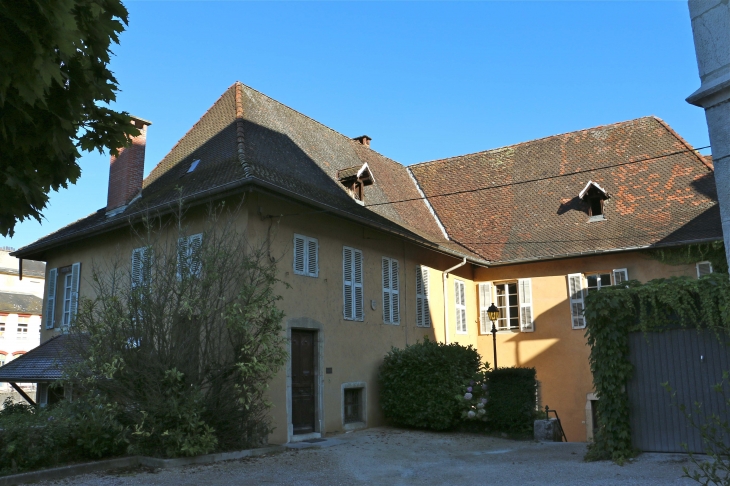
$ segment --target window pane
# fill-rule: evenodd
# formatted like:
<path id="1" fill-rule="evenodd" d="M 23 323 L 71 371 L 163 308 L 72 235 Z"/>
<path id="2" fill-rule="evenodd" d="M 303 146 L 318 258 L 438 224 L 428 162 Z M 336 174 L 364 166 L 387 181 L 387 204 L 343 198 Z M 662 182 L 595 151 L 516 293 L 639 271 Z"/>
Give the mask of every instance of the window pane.
<path id="1" fill-rule="evenodd" d="M 610 274 L 602 274 L 598 277 L 600 278 L 601 287 L 607 286 L 611 286 L 611 278 Z"/>

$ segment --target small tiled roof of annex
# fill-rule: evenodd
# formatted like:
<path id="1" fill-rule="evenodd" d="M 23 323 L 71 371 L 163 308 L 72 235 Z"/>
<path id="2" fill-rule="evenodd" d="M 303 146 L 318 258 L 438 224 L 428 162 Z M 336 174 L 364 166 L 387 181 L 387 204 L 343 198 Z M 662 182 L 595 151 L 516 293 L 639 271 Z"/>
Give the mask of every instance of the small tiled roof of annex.
<path id="1" fill-rule="evenodd" d="M 64 365 L 79 361 L 79 345 L 83 346 L 84 342 L 79 336 L 64 334 L 52 338 L 0 367 L 0 382 L 48 382 L 62 379 Z"/>
<path id="2" fill-rule="evenodd" d="M 444 226 L 449 236 L 483 258 L 498 264 L 644 247 L 721 239 L 722 235 L 712 166 L 664 122 L 656 117 L 645 118 L 558 135 L 482 152 L 413 165 L 411 170 Z M 604 219 L 588 217 L 588 205 L 577 196 L 590 180 L 605 188 L 610 198 L 604 202 Z"/>
<path id="3" fill-rule="evenodd" d="M 384 230 L 400 234 L 431 246 L 438 246 L 449 252 L 479 260 L 477 256 L 460 246 L 444 240 L 437 223 L 424 201 L 417 200 L 393 205 L 387 203 L 394 200 L 419 198 L 418 189 L 404 166 L 241 83 L 234 83 L 157 165 L 144 181 L 142 194 L 121 213 L 108 217 L 104 208 L 49 235 L 15 252 L 20 257 L 38 256 L 46 248 L 93 233 L 128 224 L 129 219 L 146 211 L 170 207 L 182 198 L 189 201 L 196 198 L 241 187 L 245 184 L 256 184 Z M 361 166 L 367 162 L 375 183 L 365 188 L 365 208 L 354 200 L 338 180 L 338 170 Z M 193 160 L 200 160 L 196 169 L 188 174 L 188 170 Z M 368 203 L 377 204 L 370 209 Z"/>

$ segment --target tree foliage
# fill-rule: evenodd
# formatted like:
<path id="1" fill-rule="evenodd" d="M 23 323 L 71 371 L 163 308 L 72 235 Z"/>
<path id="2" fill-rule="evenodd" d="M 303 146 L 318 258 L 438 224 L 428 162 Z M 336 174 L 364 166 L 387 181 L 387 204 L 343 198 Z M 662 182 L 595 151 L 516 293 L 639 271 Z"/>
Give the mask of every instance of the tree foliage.
<path id="1" fill-rule="evenodd" d="M 237 211 L 229 212 L 220 206 L 210 209 L 200 245 L 186 253 L 177 241 L 186 241 L 192 232 L 184 226 L 182 210 L 174 219 L 148 219 L 139 234 L 137 246 L 145 249 L 142 271 L 133 282 L 128 256 L 93 268 L 90 279 L 95 297 L 81 300 L 78 314 L 70 331 L 87 337 L 74 342 L 88 342 L 78 350 L 85 359 L 67 371 L 69 383 L 120 407 L 119 422 L 131 430 L 130 443 L 136 453 L 167 456 L 202 454 L 215 449 L 228 450 L 258 445 L 265 441 L 271 429 L 265 392 L 271 379 L 284 363 L 287 355 L 281 325 L 283 314 L 276 306 L 276 261 L 268 254 L 269 240 L 253 244 L 237 228 Z"/>
<path id="2" fill-rule="evenodd" d="M 591 351 L 589 360 L 598 399 L 598 431 L 586 457 L 590 460 L 611 459 L 620 463 L 633 455 L 629 417 L 629 405 L 626 386 L 632 375 L 633 368 L 629 360 L 629 332 L 661 331 L 673 326 L 710 329 L 719 337 L 730 330 L 730 283 L 727 274 L 711 274 L 700 279 L 684 277 L 653 280 L 645 284 L 630 280 L 624 287 L 609 287 L 586 296 L 585 314 L 587 326 L 586 335 Z"/>
<path id="3" fill-rule="evenodd" d="M 116 99 L 117 81 L 109 68 L 111 42 L 118 43 L 118 37 L 127 23 L 128 12 L 120 0 L 0 0 L 0 185 L 3 195 L 0 205 L 0 234 L 12 236 L 15 223 L 30 217 L 40 220 L 48 199 L 47 193 L 76 182 L 81 173 L 77 161 L 81 152 L 108 149 L 114 154 L 128 142 L 130 136 L 139 134 L 127 113 L 114 111 L 97 103 L 108 104 Z"/>

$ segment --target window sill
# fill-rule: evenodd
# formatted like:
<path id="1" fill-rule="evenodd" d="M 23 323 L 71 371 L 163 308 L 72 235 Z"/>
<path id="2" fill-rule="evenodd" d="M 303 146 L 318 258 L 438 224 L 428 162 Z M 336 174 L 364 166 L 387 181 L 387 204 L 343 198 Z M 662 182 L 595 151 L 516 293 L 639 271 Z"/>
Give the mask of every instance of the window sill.
<path id="1" fill-rule="evenodd" d="M 398 326 L 401 324 L 398 322 L 383 322 L 384 325 L 394 326 Z"/>
<path id="2" fill-rule="evenodd" d="M 366 428 L 366 424 L 363 420 L 358 422 L 353 422 L 345 423 L 343 426 L 343 430 L 347 432 Z"/>
<path id="3" fill-rule="evenodd" d="M 603 215 L 591 216 L 589 217 L 588 222 L 595 222 L 604 221 L 606 220 L 605 215 L 601 214 Z"/>

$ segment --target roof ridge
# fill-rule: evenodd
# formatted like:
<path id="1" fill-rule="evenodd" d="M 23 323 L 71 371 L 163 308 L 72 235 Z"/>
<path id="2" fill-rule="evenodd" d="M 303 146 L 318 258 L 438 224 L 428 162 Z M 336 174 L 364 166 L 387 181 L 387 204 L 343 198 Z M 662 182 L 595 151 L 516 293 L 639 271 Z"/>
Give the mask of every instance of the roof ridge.
<path id="1" fill-rule="evenodd" d="M 219 97 L 199 118 L 185 133 L 165 155 L 164 155 L 150 172 L 147 177 L 144 178 L 142 185 L 143 189 L 147 187 L 165 173 L 165 171 L 154 178 L 150 179 L 155 171 L 160 165 L 180 144 L 201 122 L 205 117 L 221 100 L 230 90 L 236 86 L 236 82 L 225 90 Z"/>
<path id="2" fill-rule="evenodd" d="M 510 148 L 537 142 L 549 139 L 560 137 L 571 134 L 614 127 L 621 125 L 646 119 L 658 119 L 653 114 L 633 119 L 607 124 L 556 134 L 507 145 L 485 150 L 479 151 L 438 159 L 410 164 L 408 167 L 444 162 L 463 157 L 485 153 L 503 150 Z"/>
<path id="3" fill-rule="evenodd" d="M 688 142 L 666 122 L 662 118 L 652 115 L 653 118 L 661 125 L 672 135 L 680 141 L 688 150 L 690 152 L 695 155 L 698 160 L 707 168 L 712 171 L 714 171 L 714 167 L 706 161 L 702 155 Z"/>
<path id="4" fill-rule="evenodd" d="M 249 167 L 245 157 L 245 139 L 243 103 L 242 99 L 243 95 L 242 90 L 243 85 L 240 81 L 236 81 L 235 86 L 235 111 L 236 129 L 237 153 L 239 161 L 244 172 L 244 177 L 250 177 L 250 167 Z"/>
<path id="5" fill-rule="evenodd" d="M 308 119 L 353 143 L 360 143 L 350 137 L 301 112 L 288 105 L 281 102 L 258 90 L 239 81 L 238 83 L 242 86 L 248 88 L 291 111 Z M 372 151 L 381 156 L 403 167 L 407 167 L 405 165 L 388 157 L 369 147 Z"/>

